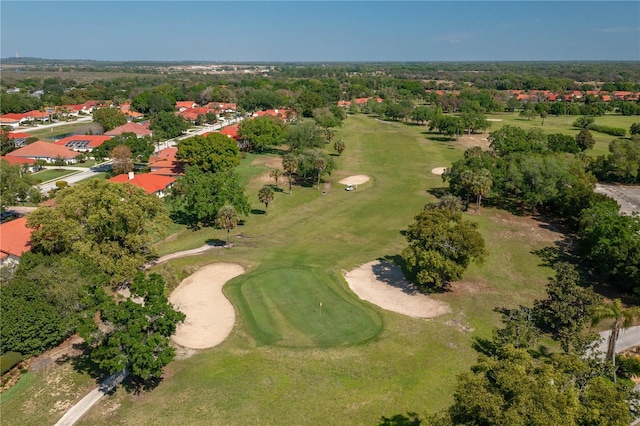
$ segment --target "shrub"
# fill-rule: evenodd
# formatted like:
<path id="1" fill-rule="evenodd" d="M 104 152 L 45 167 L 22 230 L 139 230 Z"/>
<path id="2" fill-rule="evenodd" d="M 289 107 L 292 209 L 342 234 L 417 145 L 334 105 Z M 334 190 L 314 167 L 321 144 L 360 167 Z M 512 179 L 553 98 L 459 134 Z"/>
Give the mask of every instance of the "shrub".
<path id="1" fill-rule="evenodd" d="M 23 360 L 22 356 L 19 352 L 15 352 L 11 351 L 13 352 L 8 352 L 0 356 L 0 375 L 4 374 L 15 366 Z"/>
<path id="2" fill-rule="evenodd" d="M 68 183 L 65 181 L 56 181 L 55 184 L 58 189 L 60 189 L 64 188 L 68 186 Z"/>
<path id="3" fill-rule="evenodd" d="M 615 136 L 621 136 L 621 137 L 626 135 L 626 129 L 622 128 L 617 128 L 613 127 L 594 124 L 591 124 L 587 127 L 591 130 L 598 131 L 598 132 L 607 134 Z"/>

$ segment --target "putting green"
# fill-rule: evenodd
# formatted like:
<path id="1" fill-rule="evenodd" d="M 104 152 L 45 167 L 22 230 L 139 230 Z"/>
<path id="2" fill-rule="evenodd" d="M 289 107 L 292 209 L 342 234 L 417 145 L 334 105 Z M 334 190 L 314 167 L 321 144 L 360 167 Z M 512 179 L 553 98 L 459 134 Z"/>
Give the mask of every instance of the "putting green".
<path id="1" fill-rule="evenodd" d="M 293 347 L 327 347 L 351 345 L 365 342 L 376 336 L 382 329 L 382 319 L 375 310 L 359 301 L 347 290 L 345 285 L 337 275 L 310 268 L 301 268 L 291 267 L 256 271 L 238 278 L 229 283 L 225 289 L 247 327 L 260 344 Z"/>

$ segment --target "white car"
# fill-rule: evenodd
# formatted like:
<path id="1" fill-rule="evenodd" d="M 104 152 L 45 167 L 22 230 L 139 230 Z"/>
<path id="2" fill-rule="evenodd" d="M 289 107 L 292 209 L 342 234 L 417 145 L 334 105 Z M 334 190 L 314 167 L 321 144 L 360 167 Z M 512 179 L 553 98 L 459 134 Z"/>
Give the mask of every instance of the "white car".
<path id="1" fill-rule="evenodd" d="M 352 187 L 354 186 L 350 184 L 344 189 L 347 191 L 352 191 L 356 188 Z"/>

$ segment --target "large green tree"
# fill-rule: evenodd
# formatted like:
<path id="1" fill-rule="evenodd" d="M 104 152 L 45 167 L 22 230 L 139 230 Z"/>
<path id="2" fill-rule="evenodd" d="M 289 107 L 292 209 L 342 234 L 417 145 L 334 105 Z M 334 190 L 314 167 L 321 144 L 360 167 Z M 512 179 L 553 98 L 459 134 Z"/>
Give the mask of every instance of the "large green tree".
<path id="1" fill-rule="evenodd" d="M 130 185 L 98 180 L 93 180 L 61 190 L 56 197 L 56 204 L 54 208 L 45 207 L 37 209 L 28 218 L 28 226 L 34 229 L 31 239 L 33 251 L 48 254 L 67 254 L 74 253 L 90 260 L 102 271 L 109 276 L 113 285 L 131 280 L 139 267 L 154 256 L 151 244 L 153 235 L 161 231 L 170 222 L 166 210 L 160 198 L 147 194 L 143 189 Z"/>
<path id="2" fill-rule="evenodd" d="M 105 131 L 108 131 L 127 123 L 126 117 L 119 109 L 115 108 L 107 107 L 96 109 L 93 113 L 93 120 L 102 126 Z"/>
<path id="3" fill-rule="evenodd" d="M 153 116 L 151 120 L 151 124 L 149 128 L 153 131 L 154 138 L 158 140 L 163 140 L 175 138 L 183 134 L 190 126 L 188 122 L 184 120 L 181 116 L 177 115 L 172 112 L 160 112 Z"/>
<path id="4" fill-rule="evenodd" d="M 546 287 L 547 298 L 534 302 L 533 314 L 541 329 L 550 333 L 554 339 L 559 341 L 565 351 L 584 349 L 586 343 L 582 333 L 591 320 L 591 311 L 601 303 L 601 298 L 590 289 L 580 286 L 580 278 L 578 273 L 572 265 L 567 263 L 560 263 L 555 266 L 556 272 L 555 277 L 550 279 Z"/>
<path id="5" fill-rule="evenodd" d="M 215 218 L 221 208 L 226 205 L 233 205 L 239 214 L 248 215 L 251 209 L 243 188 L 240 184 L 238 176 L 231 171 L 216 173 L 206 173 L 197 167 L 188 167 L 184 175 L 177 179 L 173 186 L 169 200 L 171 206 L 172 216 L 175 220 L 193 227 L 208 226 L 215 224 Z"/>
<path id="6" fill-rule="evenodd" d="M 574 354 L 556 354 L 547 359 L 536 360 L 524 349 L 515 349 L 511 344 L 498 349 L 493 357 L 481 356 L 470 372 L 460 375 L 454 397 L 454 402 L 443 419 L 439 419 L 441 425 L 519 425 L 541 426 L 566 424 L 582 426 L 595 425 L 628 425 L 633 419 L 630 406 L 639 402 L 638 395 L 632 391 L 632 386 L 622 383 L 614 384 L 602 376 L 598 370 Z"/>
<path id="7" fill-rule="evenodd" d="M 139 271 L 130 286 L 131 296 L 122 302 L 116 302 L 112 297 L 103 295 L 98 322 L 90 321 L 80 328 L 80 334 L 91 348 L 91 358 L 101 368 L 113 373 L 126 369 L 134 378 L 144 381 L 160 377 L 163 369 L 175 356 L 175 350 L 169 343 L 170 336 L 175 333 L 177 324 L 185 319 L 185 315 L 173 308 L 166 298 L 164 281 L 160 275 L 152 274 L 147 278 Z M 136 297 L 143 301 L 135 301 Z"/>
<path id="8" fill-rule="evenodd" d="M 3 212 L 9 206 L 16 205 L 20 201 L 25 201 L 28 197 L 30 189 L 36 182 L 34 178 L 29 174 L 24 172 L 20 165 L 13 165 L 0 158 L 0 208 Z"/>
<path id="9" fill-rule="evenodd" d="M 176 157 L 191 166 L 196 166 L 201 170 L 208 173 L 224 172 L 234 169 L 240 162 L 240 155 L 238 146 L 235 140 L 219 133 L 211 133 L 205 137 L 201 136 L 196 136 L 182 140 L 178 144 L 178 149 Z"/>
<path id="10" fill-rule="evenodd" d="M 298 165 L 298 160 L 296 156 L 291 153 L 287 153 L 289 154 L 284 155 L 282 160 L 283 168 L 285 172 L 288 176 L 289 190 L 290 195 L 292 191 L 292 175 L 297 171 Z"/>
<path id="11" fill-rule="evenodd" d="M 238 128 L 238 134 L 241 140 L 247 143 L 251 150 L 256 150 L 261 152 L 268 148 L 282 144 L 285 139 L 286 133 L 284 124 L 281 119 L 270 116 L 263 116 L 250 120 L 245 120 L 241 122 Z"/>
<path id="12" fill-rule="evenodd" d="M 599 203 L 594 206 L 583 211 L 579 236 L 579 248 L 583 258 L 593 270 L 613 286 L 628 292 L 640 292 L 640 215 L 631 216 L 619 215 L 616 204 L 606 203 Z"/>
<path id="13" fill-rule="evenodd" d="M 415 217 L 415 221 L 409 227 L 407 231 L 407 238 L 409 245 L 402 251 L 402 256 L 406 263 L 407 268 L 418 285 L 425 288 L 444 288 L 452 281 L 459 280 L 467 267 L 472 261 L 481 263 L 487 254 L 484 241 L 477 228 L 477 223 L 463 219 L 461 213 L 452 209 L 441 208 L 428 205 Z"/>
<path id="14" fill-rule="evenodd" d="M 290 150 L 295 151 L 300 151 L 311 148 L 322 148 L 326 143 L 323 130 L 315 122 L 302 122 L 289 127 L 289 131 L 287 135 L 286 142 Z"/>

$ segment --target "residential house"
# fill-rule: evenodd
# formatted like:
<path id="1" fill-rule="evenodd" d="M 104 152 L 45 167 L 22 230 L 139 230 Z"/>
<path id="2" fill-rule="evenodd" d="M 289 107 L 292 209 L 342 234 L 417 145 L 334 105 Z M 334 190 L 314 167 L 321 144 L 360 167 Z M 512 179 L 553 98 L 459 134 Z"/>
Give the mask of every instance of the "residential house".
<path id="1" fill-rule="evenodd" d="M 60 146 L 53 143 L 42 141 L 37 141 L 7 154 L 6 157 L 11 157 L 28 158 L 36 160 L 44 160 L 48 162 L 54 162 L 60 158 L 67 164 L 75 163 L 75 157 L 79 154 L 63 146 Z"/>
<path id="2" fill-rule="evenodd" d="M 12 165 L 19 165 L 23 167 L 23 170 L 27 170 L 30 172 L 36 172 L 36 165 L 35 167 L 36 160 L 29 158 L 16 157 L 8 156 L 0 156 L 0 160 L 3 160 Z"/>
<path id="3" fill-rule="evenodd" d="M 175 107 L 176 105 L 176 109 L 180 112 L 184 111 L 185 109 L 194 108 L 198 105 L 193 101 L 177 101 Z"/>
<path id="4" fill-rule="evenodd" d="M 148 173 L 142 174 L 136 174 L 132 171 L 127 174 L 120 174 L 108 180 L 112 182 L 130 184 L 142 188 L 149 194 L 155 195 L 161 198 L 165 196 L 176 179 L 174 177 Z"/>
<path id="5" fill-rule="evenodd" d="M 27 219 L 23 217 L 7 222 L 0 224 L 0 266 L 14 266 L 18 263 L 23 253 L 31 250 L 31 235 L 34 230 L 26 226 Z"/>
<path id="6" fill-rule="evenodd" d="M 77 152 L 89 152 L 98 147 L 111 138 L 111 136 L 101 135 L 73 135 L 53 142 L 55 145 L 62 146 Z"/>
<path id="7" fill-rule="evenodd" d="M 150 174 L 174 177 L 180 176 L 184 174 L 184 164 L 176 159 L 177 148 L 165 148 L 156 155 L 151 157 L 149 161 Z"/>
<path id="8" fill-rule="evenodd" d="M 132 133 L 136 134 L 138 138 L 152 135 L 152 131 L 148 127 L 149 122 L 146 125 L 142 123 L 129 122 L 121 126 L 115 128 L 109 131 L 104 133 L 107 136 L 118 136 L 124 133 Z"/>
<path id="9" fill-rule="evenodd" d="M 295 120 L 296 114 L 295 110 L 289 109 L 269 109 L 265 110 L 259 111 L 253 113 L 251 118 L 255 118 L 263 116 L 271 116 L 281 118 L 284 122 L 291 121 Z"/>
<path id="10" fill-rule="evenodd" d="M 5 127 L 9 127 L 13 129 L 17 128 L 24 120 L 22 114 L 8 113 L 0 116 L 0 126 Z"/>
<path id="11" fill-rule="evenodd" d="M 27 133 L 17 132 L 8 132 L 8 139 L 12 141 L 15 147 L 18 148 L 25 146 L 28 139 L 33 137 L 33 135 Z"/>

